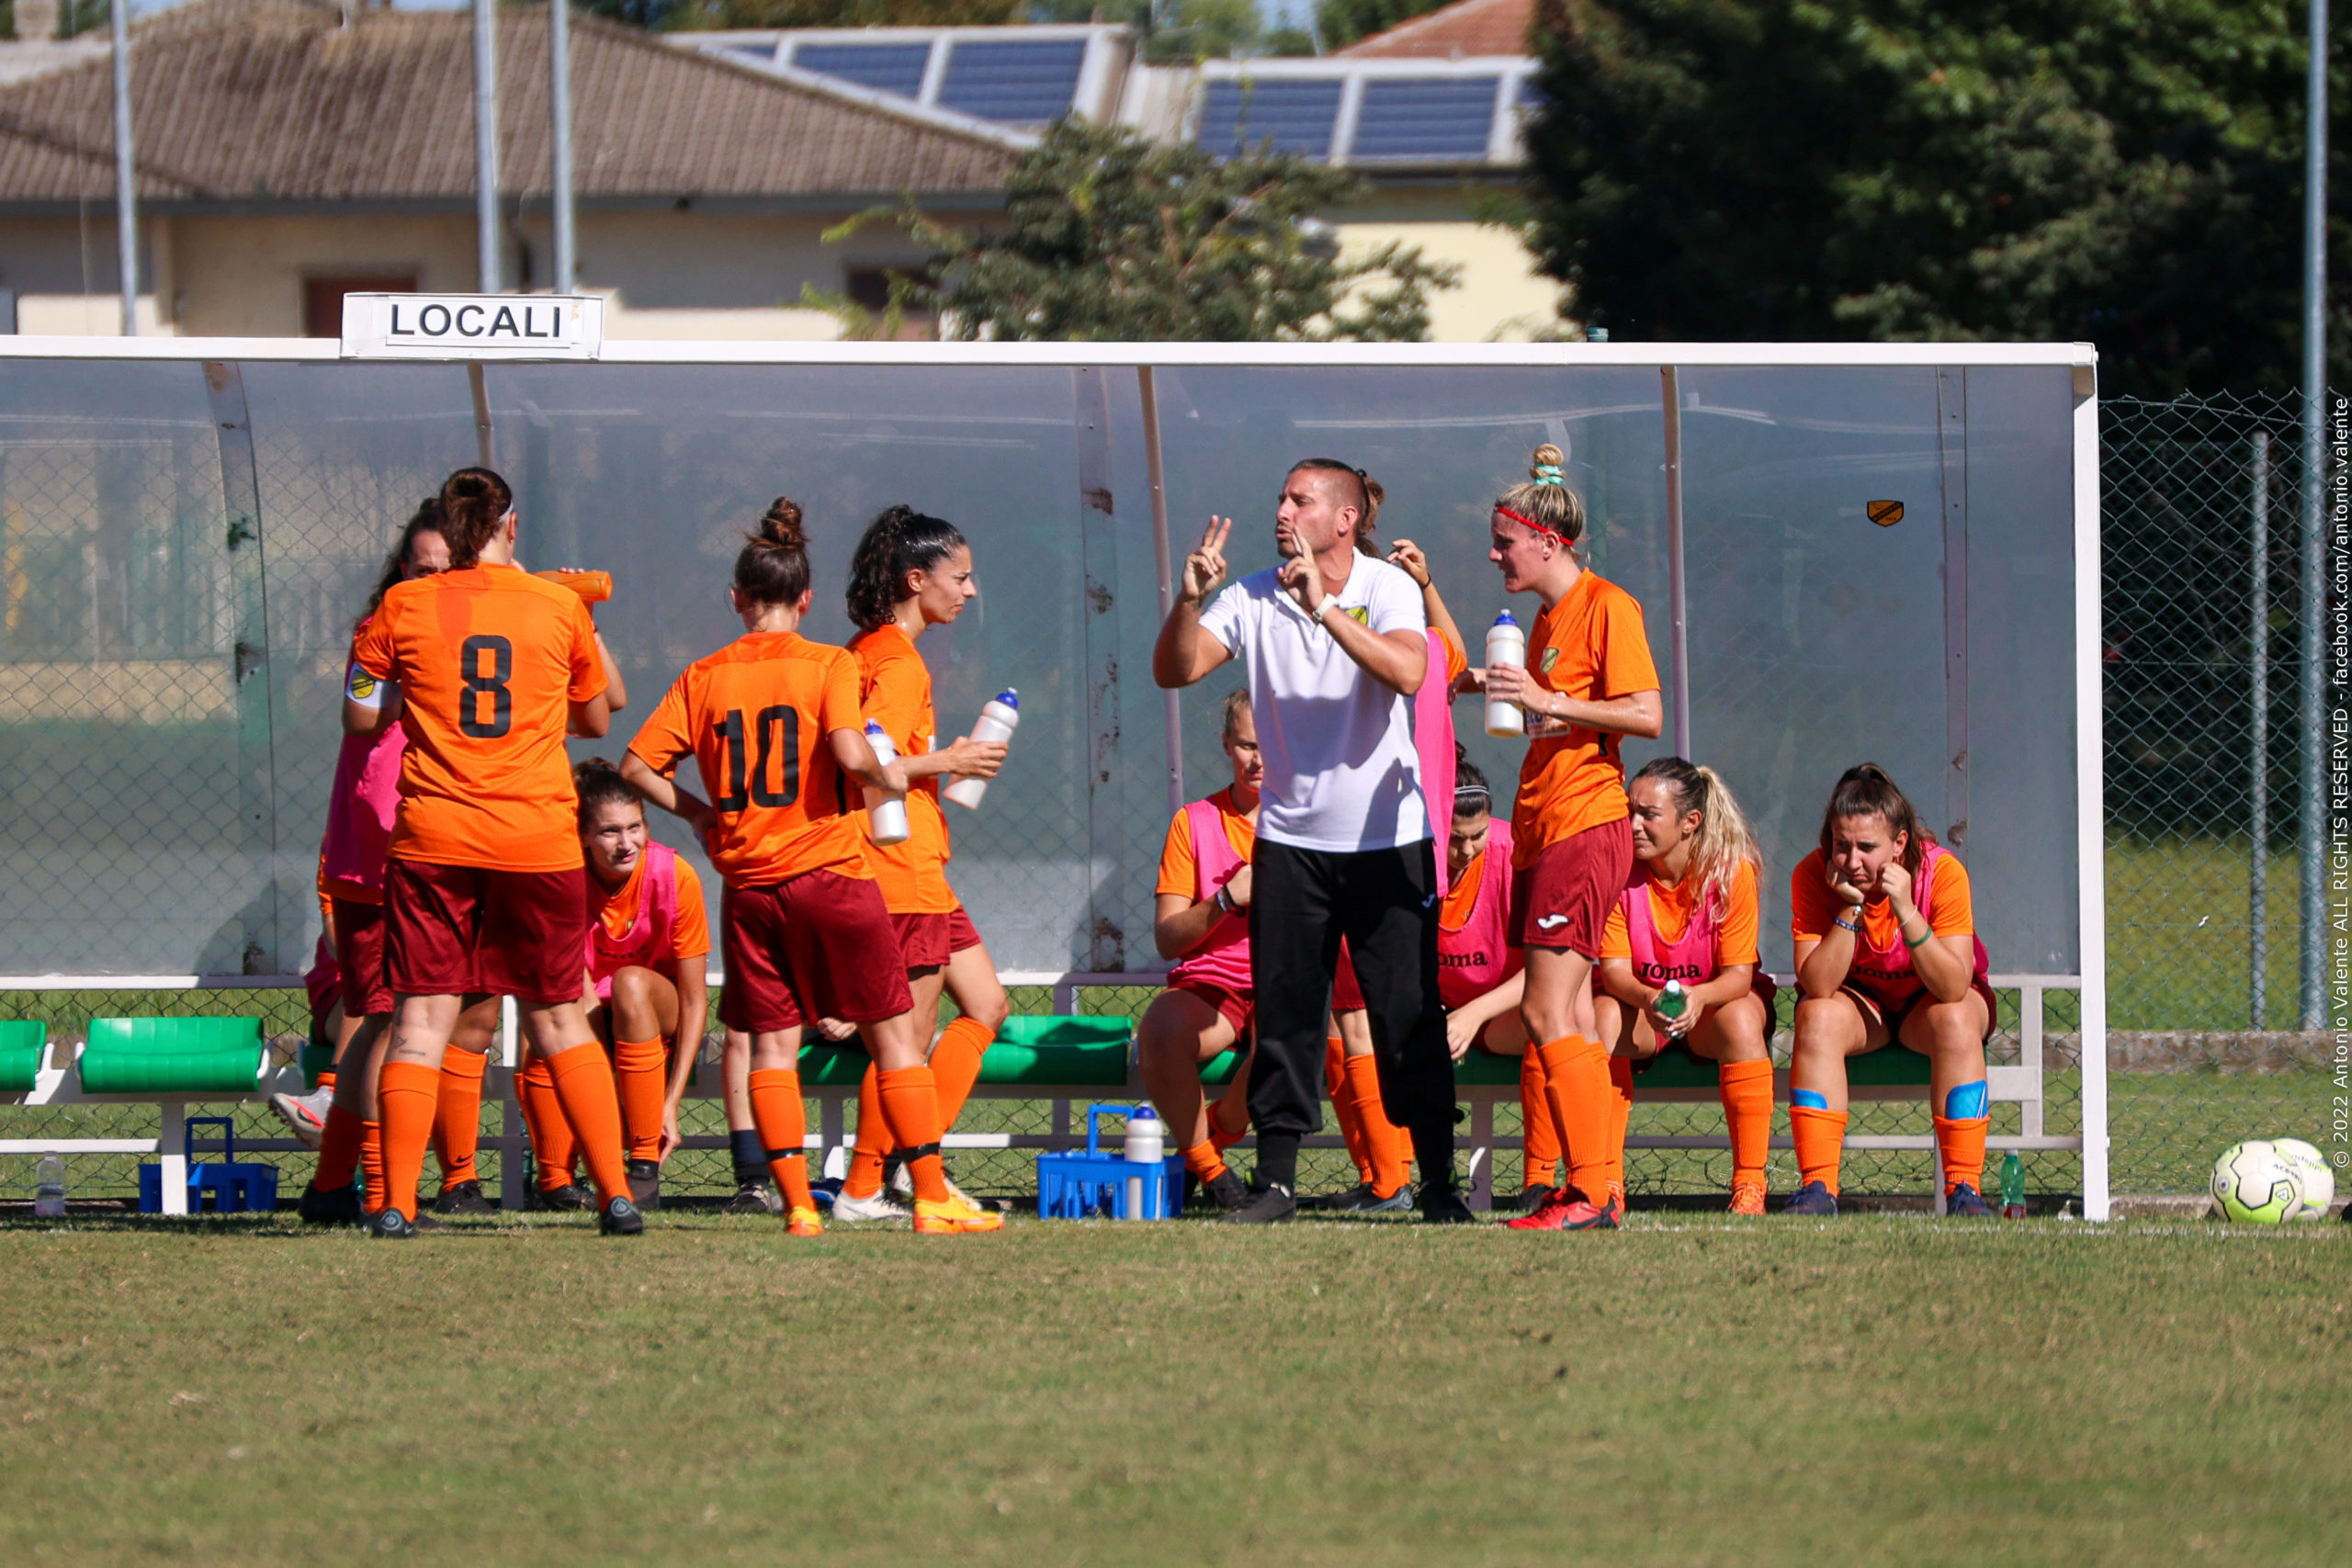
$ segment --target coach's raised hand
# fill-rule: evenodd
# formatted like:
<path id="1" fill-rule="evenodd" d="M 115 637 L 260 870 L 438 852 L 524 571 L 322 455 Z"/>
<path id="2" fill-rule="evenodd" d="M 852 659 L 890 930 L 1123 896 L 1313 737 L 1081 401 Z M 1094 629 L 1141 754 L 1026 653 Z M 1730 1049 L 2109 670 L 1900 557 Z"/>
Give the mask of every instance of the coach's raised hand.
<path id="1" fill-rule="evenodd" d="M 1225 580 L 1227 569 L 1224 548 L 1233 527 L 1232 519 L 1213 515 L 1197 548 L 1186 558 L 1180 594 L 1197 606 L 1204 602 Z"/>
<path id="2" fill-rule="evenodd" d="M 1213 516 L 1197 547 L 1186 558 L 1177 592 L 1154 649 L 1152 666 L 1155 682 L 1165 690 L 1193 685 L 1231 657 L 1230 650 L 1219 640 L 1201 628 L 1201 614 L 1208 600 L 1225 580 L 1227 569 L 1224 548 L 1233 528 L 1232 518 Z"/>

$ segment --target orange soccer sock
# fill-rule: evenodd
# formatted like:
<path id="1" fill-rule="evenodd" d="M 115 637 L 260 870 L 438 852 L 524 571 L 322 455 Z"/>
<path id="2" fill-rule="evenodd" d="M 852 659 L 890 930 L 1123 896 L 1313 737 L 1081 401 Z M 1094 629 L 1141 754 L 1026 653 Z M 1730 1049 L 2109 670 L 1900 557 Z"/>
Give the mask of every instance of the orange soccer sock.
<path id="1" fill-rule="evenodd" d="M 1935 1139 L 1940 1157 L 1946 1193 L 1963 1182 L 1981 1192 L 1989 1117 L 1953 1119 L 1939 1115 L 1933 1118 Z"/>
<path id="2" fill-rule="evenodd" d="M 1833 1196 L 1838 1192 L 1843 1138 L 1849 1113 L 1801 1105 L 1792 1105 L 1790 1112 L 1792 1139 L 1802 1183 L 1821 1182 Z"/>
<path id="3" fill-rule="evenodd" d="M 668 1060 L 664 1041 L 658 1036 L 647 1041 L 616 1041 L 613 1058 L 616 1086 L 626 1129 L 627 1155 L 631 1159 L 658 1161 L 666 1101 Z"/>
<path id="4" fill-rule="evenodd" d="M 1562 1153 L 1557 1127 L 1550 1107 L 1541 1052 L 1531 1043 L 1521 1058 L 1520 1091 L 1522 1114 L 1522 1187 L 1550 1189 L 1556 1185 L 1557 1168 Z"/>
<path id="5" fill-rule="evenodd" d="M 1719 1068 L 1719 1092 L 1732 1148 L 1735 1187 L 1746 1182 L 1761 1183 L 1765 1179 L 1773 1103 L 1772 1067 L 1769 1059 L 1722 1064 Z"/>
<path id="6" fill-rule="evenodd" d="M 869 1063 L 859 1087 L 857 1128 L 853 1154 L 842 1190 L 842 1195 L 857 1199 L 872 1198 L 880 1192 L 885 1156 L 896 1146 L 882 1107 L 878 1069 Z"/>
<path id="7" fill-rule="evenodd" d="M 543 1192 L 552 1192 L 574 1182 L 578 1154 L 577 1138 L 556 1094 L 553 1079 L 545 1059 L 534 1054 L 518 1077 L 521 1102 L 534 1156 L 537 1187 Z"/>
<path id="8" fill-rule="evenodd" d="M 1634 1064 L 1631 1059 L 1611 1057 L 1608 1065 L 1611 1091 L 1611 1183 L 1612 1190 L 1622 1197 L 1624 1189 L 1625 1168 L 1625 1144 L 1634 1101 Z"/>
<path id="9" fill-rule="evenodd" d="M 790 1068 L 754 1069 L 749 1077 L 749 1094 L 755 1122 L 770 1170 L 789 1210 L 813 1210 L 805 1155 L 806 1109 L 798 1074 Z"/>
<path id="10" fill-rule="evenodd" d="M 1362 1182 L 1371 1184 L 1374 1179 L 1374 1169 L 1363 1127 L 1348 1088 L 1347 1059 L 1342 1037 L 1331 1036 L 1327 1039 L 1326 1075 L 1328 1090 L 1343 1141 Z"/>
<path id="11" fill-rule="evenodd" d="M 1598 1042 L 1573 1033 L 1544 1043 L 1542 1048 L 1547 1099 L 1561 1137 L 1570 1184 L 1588 1201 L 1599 1204 L 1608 1201 L 1615 1094 L 1611 1086 L 1608 1055 Z"/>
<path id="12" fill-rule="evenodd" d="M 629 1194 L 625 1156 L 620 1106 L 611 1066 L 599 1043 L 591 1040 L 564 1050 L 548 1059 L 549 1074 L 563 1113 L 575 1132 L 596 1189 L 599 1207 Z"/>
<path id="13" fill-rule="evenodd" d="M 444 1187 L 479 1179 L 477 1161 L 483 1083 L 488 1063 L 486 1054 L 452 1049 L 446 1050 L 441 1068 L 433 1142 Z"/>
<path id="14" fill-rule="evenodd" d="M 1407 1134 L 1390 1122 L 1384 1108 L 1375 1059 L 1369 1055 L 1346 1058 L 1344 1092 L 1362 1132 L 1370 1169 L 1367 1180 L 1375 1197 L 1392 1197 L 1408 1179 L 1410 1155 Z"/>
<path id="15" fill-rule="evenodd" d="M 378 1094 L 380 1120 L 384 1180 L 382 1207 L 395 1209 L 413 1219 L 418 1213 L 417 1195 L 425 1153 L 432 1138 L 441 1076 L 439 1068 L 409 1062 L 386 1062 L 379 1070 Z"/>
<path id="16" fill-rule="evenodd" d="M 907 1169 L 919 1201 L 944 1202 L 950 1197 L 939 1151 L 940 1128 L 936 1083 L 928 1064 L 877 1073 L 877 1091 L 884 1117 L 898 1148 L 908 1152 Z"/>
<path id="17" fill-rule="evenodd" d="M 314 1089 L 332 1092 L 338 1081 L 338 1070 L 331 1066 L 318 1073 Z"/>
<path id="18" fill-rule="evenodd" d="M 1227 1168 L 1217 1146 L 1210 1140 L 1182 1148 L 1182 1153 L 1188 1170 L 1203 1183 L 1206 1184 L 1225 1173 Z"/>
<path id="19" fill-rule="evenodd" d="M 366 1124 L 356 1113 L 337 1103 L 331 1104 L 322 1128 L 322 1144 L 312 1185 L 321 1191 L 335 1190 L 351 1185 L 359 1168 Z"/>
<path id="20" fill-rule="evenodd" d="M 358 1150 L 359 1168 L 364 1187 L 362 1204 L 364 1213 L 372 1214 L 383 1208 L 387 1190 L 381 1123 L 379 1120 L 368 1120 L 361 1122 L 361 1138 Z"/>
<path id="21" fill-rule="evenodd" d="M 985 1053 L 995 1036 L 992 1031 L 970 1017 L 958 1017 L 947 1026 L 932 1052 L 930 1062 L 937 1086 L 939 1119 L 943 1129 L 952 1129 L 980 1074 Z"/>

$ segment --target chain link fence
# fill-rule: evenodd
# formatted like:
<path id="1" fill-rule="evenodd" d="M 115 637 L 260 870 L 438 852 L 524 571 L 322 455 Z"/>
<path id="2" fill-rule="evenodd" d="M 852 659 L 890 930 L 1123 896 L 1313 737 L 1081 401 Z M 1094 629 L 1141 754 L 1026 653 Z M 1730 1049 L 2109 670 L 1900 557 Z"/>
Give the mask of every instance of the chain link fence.
<path id="1" fill-rule="evenodd" d="M 246 367 L 234 388 L 196 367 L 62 366 L 0 390 L 0 835 L 20 897 L 0 900 L 0 972 L 142 973 L 165 951 L 202 974 L 285 973 L 304 964 L 319 917 L 307 894 L 337 737 L 334 701 L 354 615 L 406 513 L 475 443 L 463 370 L 425 366 L 374 374 L 359 398 L 318 367 Z M 1008 967 L 1113 967 L 1148 963 L 1150 874 L 1166 820 L 1157 693 L 1138 678 L 1156 618 L 1149 554 L 1135 546 L 1133 442 L 1091 459 L 1067 380 L 1008 375 L 988 414 L 925 403 L 920 384 L 881 371 L 781 396 L 773 375 L 703 370 L 580 385 L 522 369 L 492 378 L 502 458 L 530 502 L 534 562 L 608 565 L 625 587 L 605 619 L 640 705 L 729 630 L 717 590 L 743 520 L 786 490 L 822 517 L 817 637 L 837 638 L 849 527 L 883 500 L 938 489 L 990 543 L 981 609 L 926 642 L 944 725 L 1015 683 L 1031 716 L 989 811 L 958 823 L 956 880 Z M 2322 1043 L 2297 1029 L 2301 464 L 2295 402 L 2221 397 L 2104 405 L 2109 954 L 2113 1184 L 2118 1192 L 2197 1191 L 2212 1152 L 2242 1135 L 2317 1135 L 2327 1100 Z M 300 992 L 0 992 L 0 1017 L 41 1017 L 61 1040 L 109 1013 L 259 1011 L 270 1036 L 290 1045 L 309 1029 Z M 0 1107 L 0 1137 L 153 1135 L 153 1113 L 135 1107 Z M 2049 995 L 2050 1132 L 2079 1127 L 2075 998 Z M 1726 1185 L 1725 1156 L 1650 1150 L 1632 1159 L 1637 1190 L 1699 1193 Z M 1185 698 L 1189 794 L 1216 787 L 1212 685 Z M 1027 1191 L 1026 1153 L 968 1151 L 958 1175 L 975 1191 Z M 1850 1188 L 1918 1191 L 1926 1156 L 1857 1154 Z M 1668 1136 L 1719 1133 L 1715 1106 L 1640 1105 L 1633 1131 Z M 977 1101 L 966 1131 L 1046 1132 L 1044 1103 Z M 672 1185 L 695 1196 L 727 1189 L 725 1153 L 692 1151 L 673 1167 Z M 77 1160 L 76 1195 L 128 1194 L 137 1159 Z M 1856 1133 L 1925 1132 L 1924 1106 L 1858 1105 Z M 1070 483 L 1098 459 L 1127 506 L 1122 522 Z M 1084 1010 L 1139 1016 L 1148 989 L 1085 992 Z M 2038 1190 L 2079 1184 L 2073 1156 L 2030 1160 Z M 27 1190 L 31 1160 L 0 1155 L 0 1197 Z M 1103 393 L 1106 426 L 1133 431 L 1132 389 Z M 2016 1059 L 2015 995 L 2007 995 L 1994 1059 Z M 1345 1185 L 1337 1154 L 1310 1157 L 1307 1181 Z M 689 1133 L 724 1133 L 716 1102 L 695 1102 Z M 277 1135 L 265 1109 L 246 1108 L 240 1136 Z M 222 434 L 227 414 L 245 421 L 245 468 Z M 1476 517 L 1460 520 L 1456 552 L 1478 548 Z M 270 1155 L 299 1182 L 310 1156 Z M 696 855 L 666 821 L 656 834 Z"/>

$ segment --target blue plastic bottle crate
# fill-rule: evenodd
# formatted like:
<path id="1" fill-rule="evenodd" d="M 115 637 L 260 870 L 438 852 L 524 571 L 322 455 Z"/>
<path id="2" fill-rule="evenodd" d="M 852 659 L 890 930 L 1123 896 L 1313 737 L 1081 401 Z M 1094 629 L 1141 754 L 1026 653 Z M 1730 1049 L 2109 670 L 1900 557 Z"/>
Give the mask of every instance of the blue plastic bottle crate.
<path id="1" fill-rule="evenodd" d="M 233 1121 L 230 1118 L 187 1118 L 183 1149 L 188 1157 L 187 1205 L 190 1214 L 207 1213 L 206 1193 L 212 1194 L 211 1213 L 273 1213 L 277 1207 L 278 1171 L 273 1165 L 233 1162 Z M 162 1213 L 162 1165 L 141 1165 L 139 1168 L 139 1211 L 143 1213 Z M 197 1163 L 193 1156 L 193 1128 L 199 1123 L 221 1127 L 224 1160 Z"/>
<path id="2" fill-rule="evenodd" d="M 1135 1107 L 1096 1103 L 1088 1109 L 1088 1147 L 1084 1152 L 1044 1153 L 1037 1156 L 1038 1203 L 1040 1218 L 1166 1219 L 1181 1214 L 1186 1170 L 1181 1155 L 1169 1156 L 1157 1164 L 1132 1161 L 1101 1150 L 1099 1120 L 1103 1114 L 1131 1116 Z M 1130 1204 L 1130 1182 L 1137 1202 Z"/>

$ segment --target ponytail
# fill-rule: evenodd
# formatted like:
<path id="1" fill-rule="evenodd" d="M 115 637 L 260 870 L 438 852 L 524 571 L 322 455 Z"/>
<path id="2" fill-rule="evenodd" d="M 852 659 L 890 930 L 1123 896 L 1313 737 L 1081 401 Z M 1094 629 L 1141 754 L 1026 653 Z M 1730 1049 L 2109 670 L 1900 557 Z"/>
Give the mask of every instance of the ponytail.
<path id="1" fill-rule="evenodd" d="M 1494 502 L 1494 510 L 1507 514 L 1534 531 L 1548 534 L 1566 547 L 1579 566 L 1589 558 L 1586 509 L 1580 497 L 1564 482 L 1565 453 L 1557 445 L 1544 443 L 1532 452 L 1529 480 L 1507 491 Z"/>
<path id="2" fill-rule="evenodd" d="M 749 534 L 734 566 L 733 586 L 747 603 L 761 605 L 797 605 L 809 589 L 811 575 L 800 506 L 788 497 L 778 497 L 763 515 L 757 533 Z"/>
<path id="3" fill-rule="evenodd" d="M 1693 907 L 1718 922 L 1726 916 L 1741 864 L 1755 866 L 1760 880 L 1761 857 L 1746 816 L 1727 784 L 1713 770 L 1674 756 L 1655 759 L 1635 773 L 1635 779 L 1657 779 L 1676 790 L 1678 816 L 1695 811 L 1702 818 L 1693 839 L 1687 876 L 1696 879 L 1697 897 Z"/>
<path id="4" fill-rule="evenodd" d="M 1819 845 L 1826 862 L 1833 853 L 1833 831 L 1838 822 L 1873 815 L 1883 818 L 1891 833 L 1908 837 L 1901 860 L 1905 871 L 1916 879 L 1927 849 L 1937 842 L 1932 833 L 1919 823 L 1912 804 L 1881 766 L 1866 761 L 1846 771 L 1835 784 L 1823 818 Z"/>
<path id="5" fill-rule="evenodd" d="M 481 551 L 489 543 L 501 521 L 514 509 L 513 491 L 501 475 L 485 467 L 468 467 L 454 471 L 445 481 L 438 497 L 445 521 L 442 530 L 450 547 L 452 570 L 468 570 L 477 565 Z"/>
<path id="6" fill-rule="evenodd" d="M 860 538 L 851 561 L 846 598 L 850 620 L 863 630 L 871 631 L 891 619 L 896 604 L 906 596 L 905 577 L 910 571 L 930 571 L 958 549 L 968 547 L 967 539 L 953 524 L 896 504 L 877 515 Z"/>

